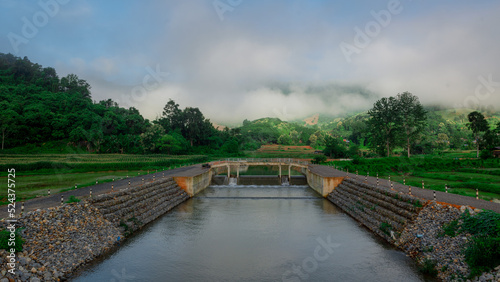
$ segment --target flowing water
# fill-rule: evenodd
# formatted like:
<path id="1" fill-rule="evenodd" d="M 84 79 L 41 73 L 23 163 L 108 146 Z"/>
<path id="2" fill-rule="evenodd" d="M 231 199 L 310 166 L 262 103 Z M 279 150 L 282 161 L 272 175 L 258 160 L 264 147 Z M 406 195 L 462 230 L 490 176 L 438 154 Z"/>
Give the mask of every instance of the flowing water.
<path id="1" fill-rule="evenodd" d="M 422 281 L 426 279 L 418 273 L 412 260 L 388 245 L 328 201 L 322 198 L 307 186 L 256 186 L 229 185 L 225 186 L 210 186 L 195 197 L 181 204 L 127 240 L 117 251 L 95 263 L 78 275 L 73 281 Z"/>

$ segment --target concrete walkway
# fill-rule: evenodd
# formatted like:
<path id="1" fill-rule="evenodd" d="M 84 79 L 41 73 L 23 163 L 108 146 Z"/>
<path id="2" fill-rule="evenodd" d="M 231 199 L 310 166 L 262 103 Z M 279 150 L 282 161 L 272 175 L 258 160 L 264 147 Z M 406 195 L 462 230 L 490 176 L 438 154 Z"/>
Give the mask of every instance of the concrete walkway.
<path id="1" fill-rule="evenodd" d="M 131 187 L 136 186 L 141 184 L 144 177 L 144 183 L 153 181 L 153 178 L 158 179 L 176 176 L 195 176 L 200 174 L 207 170 L 207 168 L 202 168 L 201 164 L 157 172 L 123 179 L 112 182 L 102 183 L 95 185 L 55 194 L 48 196 L 31 199 L 23 203 L 25 206 L 24 212 L 32 211 L 38 209 L 42 209 L 57 206 L 61 204 L 61 196 L 64 196 L 64 201 L 68 200 L 70 196 L 74 196 L 80 199 L 90 196 L 90 189 L 92 189 L 92 195 L 95 196 L 102 194 L 111 192 L 111 187 L 113 184 L 113 191 L 119 191 L 129 187 L 128 183 L 130 182 Z M 3 219 L 8 217 L 7 206 L 8 205 L 0 206 L 0 218 Z M 16 202 L 16 216 L 19 216 L 21 212 L 21 202 Z"/>
<path id="2" fill-rule="evenodd" d="M 500 214 L 500 204 L 483 200 L 477 200 L 473 197 L 466 196 L 438 191 L 435 191 L 436 195 L 436 200 L 440 202 L 444 202 L 456 205 L 467 205 L 475 208 L 492 210 Z M 365 176 L 360 176 L 356 177 L 356 175 L 352 173 L 347 173 L 328 166 L 320 165 L 310 165 L 310 170 L 322 176 L 328 177 L 335 176 L 349 177 L 368 184 L 375 185 L 377 184 L 377 178 L 370 176 L 365 182 Z M 432 190 L 412 186 L 412 195 L 427 200 L 433 200 L 434 191 Z M 408 186 L 397 182 L 393 182 L 393 189 L 407 194 L 409 190 Z M 388 180 L 384 179 L 379 179 L 379 187 L 383 187 L 389 189 L 391 188 Z"/>

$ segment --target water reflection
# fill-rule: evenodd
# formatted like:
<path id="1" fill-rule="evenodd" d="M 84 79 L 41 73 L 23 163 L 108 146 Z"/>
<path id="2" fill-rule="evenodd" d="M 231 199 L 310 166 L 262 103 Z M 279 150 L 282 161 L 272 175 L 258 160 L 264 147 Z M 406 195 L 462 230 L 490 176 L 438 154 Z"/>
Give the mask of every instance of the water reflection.
<path id="1" fill-rule="evenodd" d="M 313 190 L 305 186 L 216 186 L 208 188 L 197 196 L 185 202 L 131 238 L 115 253 L 82 273 L 75 281 L 159 281 L 422 281 L 423 277 L 416 272 L 412 261 L 402 253 L 389 247 L 329 202 L 316 194 Z M 115 276 L 123 274 L 127 276 L 119 279 Z M 131 280 L 126 277 L 136 277 Z"/>

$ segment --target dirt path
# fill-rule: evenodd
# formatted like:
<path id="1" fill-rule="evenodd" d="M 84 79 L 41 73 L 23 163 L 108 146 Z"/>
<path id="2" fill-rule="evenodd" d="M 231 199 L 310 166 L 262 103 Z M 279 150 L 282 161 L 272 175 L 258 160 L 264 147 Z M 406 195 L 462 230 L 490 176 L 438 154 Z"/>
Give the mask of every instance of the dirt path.
<path id="1" fill-rule="evenodd" d="M 93 196 L 111 192 L 111 185 L 113 185 L 113 190 L 117 191 L 128 188 L 129 180 L 131 186 L 142 184 L 142 178 L 144 178 L 144 182 L 153 181 L 153 177 L 160 180 L 162 177 L 183 176 L 191 176 L 198 175 L 207 169 L 197 165 L 162 171 L 156 173 L 123 179 L 118 181 L 99 184 L 49 196 L 32 199 L 25 202 L 25 212 L 29 211 L 57 206 L 61 204 L 61 196 L 64 196 L 64 201 L 68 200 L 71 195 L 80 198 L 89 197 L 91 188 Z M 500 204 L 482 200 L 476 200 L 475 198 L 449 193 L 435 191 L 437 201 L 444 202 L 456 205 L 466 205 L 481 209 L 488 209 L 500 213 Z M 346 173 L 327 166 L 317 165 L 311 165 L 310 169 L 318 174 L 329 177 L 345 177 Z M 420 198 L 428 200 L 433 200 L 434 191 L 412 186 L 412 194 Z M 368 177 L 366 182 L 364 176 L 358 176 L 357 179 L 355 174 L 349 173 L 347 176 L 376 186 L 377 182 L 376 177 Z M 408 193 L 408 187 L 393 181 L 393 189 L 404 193 Z M 6 218 L 8 215 L 7 210 L 7 206 L 0 206 L 0 218 Z M 379 179 L 379 186 L 390 189 L 390 183 L 384 179 Z M 21 213 L 21 202 L 16 202 L 16 214 Z"/>

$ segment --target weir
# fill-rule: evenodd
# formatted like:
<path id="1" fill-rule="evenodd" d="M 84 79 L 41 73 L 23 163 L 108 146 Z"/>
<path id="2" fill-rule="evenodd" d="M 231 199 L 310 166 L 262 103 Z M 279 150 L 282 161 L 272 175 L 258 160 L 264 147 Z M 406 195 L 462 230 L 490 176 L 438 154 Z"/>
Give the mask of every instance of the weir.
<path id="1" fill-rule="evenodd" d="M 219 184 L 230 184 L 228 183 L 238 184 L 247 180 L 239 174 L 241 167 L 258 166 L 273 166 L 278 167 L 278 174 L 276 178 L 277 185 L 285 183 L 293 184 L 296 181 L 291 175 L 292 169 L 299 171 L 306 179 L 307 183 L 311 188 L 324 197 L 327 197 L 342 181 L 344 177 L 339 171 L 327 166 L 315 165 L 304 160 L 288 158 L 256 159 L 252 158 L 239 158 L 235 159 L 228 159 L 216 161 L 210 163 L 196 174 L 177 175 L 173 177 L 177 183 L 186 193 L 192 197 L 206 188 L 213 182 Z M 218 173 L 223 173 L 225 178 L 216 177 Z M 288 170 L 288 174 L 283 175 L 283 170 Z M 230 171 L 236 171 L 236 175 L 232 175 Z M 302 183 L 303 185 L 303 181 L 297 180 Z"/>

